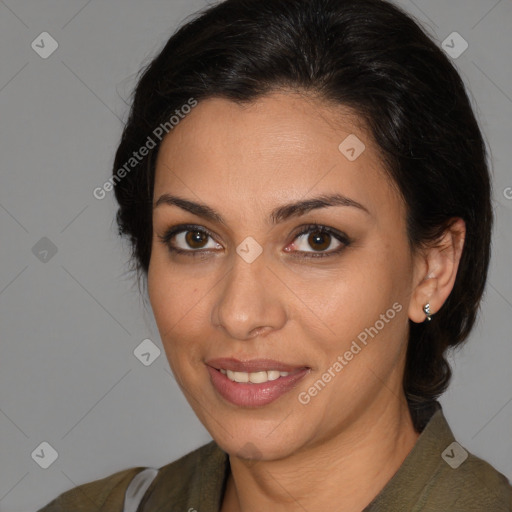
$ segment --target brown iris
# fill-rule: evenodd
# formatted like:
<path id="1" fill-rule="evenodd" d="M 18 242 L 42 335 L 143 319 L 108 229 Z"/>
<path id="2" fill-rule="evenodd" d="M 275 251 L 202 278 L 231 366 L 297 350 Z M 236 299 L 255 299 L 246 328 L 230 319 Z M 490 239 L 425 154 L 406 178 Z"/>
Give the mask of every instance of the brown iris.
<path id="1" fill-rule="evenodd" d="M 188 231 L 186 234 L 185 239 L 187 243 L 190 247 L 198 249 L 202 247 L 206 242 L 208 238 L 207 234 L 200 231 Z M 195 244 L 201 244 L 199 246 Z"/>
<path id="2" fill-rule="evenodd" d="M 320 231 L 312 232 L 308 237 L 308 242 L 311 246 L 313 248 L 320 251 L 328 248 L 331 241 L 331 237 L 328 233 L 324 233 Z"/>

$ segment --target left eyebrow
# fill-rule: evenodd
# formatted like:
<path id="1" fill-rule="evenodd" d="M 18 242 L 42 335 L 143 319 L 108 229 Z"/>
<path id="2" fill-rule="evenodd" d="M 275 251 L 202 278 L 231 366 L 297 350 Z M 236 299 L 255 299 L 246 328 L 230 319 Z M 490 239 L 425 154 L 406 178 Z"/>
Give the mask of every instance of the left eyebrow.
<path id="1" fill-rule="evenodd" d="M 361 204 L 352 199 L 340 194 L 335 194 L 331 195 L 323 195 L 313 198 L 282 205 L 274 209 L 269 216 L 269 222 L 276 224 L 284 221 L 292 217 L 298 217 L 307 213 L 312 210 L 338 206 L 356 208 L 370 215 L 369 210 Z M 226 225 L 225 221 L 219 213 L 207 205 L 168 194 L 163 194 L 158 198 L 153 207 L 154 209 L 162 205 L 176 206 L 186 211 L 214 222 Z"/>

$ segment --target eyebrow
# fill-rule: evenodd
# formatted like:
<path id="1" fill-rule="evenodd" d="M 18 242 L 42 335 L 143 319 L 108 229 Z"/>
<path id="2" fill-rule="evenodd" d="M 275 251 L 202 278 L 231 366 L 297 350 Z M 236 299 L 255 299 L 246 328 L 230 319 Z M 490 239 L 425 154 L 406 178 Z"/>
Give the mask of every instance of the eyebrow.
<path id="1" fill-rule="evenodd" d="M 368 209 L 356 201 L 340 194 L 334 194 L 330 195 L 323 195 L 313 198 L 282 205 L 274 209 L 269 216 L 269 222 L 276 224 L 284 221 L 292 217 L 298 217 L 316 209 L 339 206 L 356 208 L 369 214 Z M 161 205 L 176 206 L 186 211 L 211 221 L 226 225 L 225 221 L 219 213 L 205 204 L 195 202 L 169 194 L 162 194 L 155 203 L 153 208 L 155 209 Z"/>

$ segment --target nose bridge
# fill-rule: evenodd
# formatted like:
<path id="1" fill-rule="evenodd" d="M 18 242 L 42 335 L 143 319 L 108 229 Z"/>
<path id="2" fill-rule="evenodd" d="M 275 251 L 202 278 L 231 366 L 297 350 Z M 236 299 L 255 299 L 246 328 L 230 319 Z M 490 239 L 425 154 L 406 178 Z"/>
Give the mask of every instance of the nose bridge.
<path id="1" fill-rule="evenodd" d="M 225 277 L 224 285 L 212 311 L 212 321 L 214 325 L 223 328 L 231 337 L 239 339 L 247 339 L 260 332 L 275 329 L 280 329 L 286 321 L 286 312 L 276 285 L 271 283 L 272 273 L 267 268 L 265 259 L 262 254 L 252 261 L 244 259 L 243 253 L 234 255 L 232 268 Z M 242 243 L 239 248 L 243 249 L 247 247 Z"/>

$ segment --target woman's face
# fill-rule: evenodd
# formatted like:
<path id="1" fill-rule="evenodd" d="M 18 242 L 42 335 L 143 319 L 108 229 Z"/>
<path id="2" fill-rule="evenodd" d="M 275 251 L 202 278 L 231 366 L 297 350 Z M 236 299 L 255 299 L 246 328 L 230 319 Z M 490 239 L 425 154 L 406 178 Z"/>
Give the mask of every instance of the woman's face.
<path id="1" fill-rule="evenodd" d="M 371 427 L 383 412 L 403 401 L 402 380 L 408 331 L 407 310 L 418 272 L 407 241 L 404 205 L 382 170 L 375 145 L 347 110 L 293 94 L 275 93 L 244 106 L 219 98 L 204 100 L 163 140 L 157 163 L 154 192 L 152 252 L 148 275 L 149 296 L 169 363 L 192 408 L 218 444 L 230 454 L 244 454 L 265 459 L 279 458 L 326 441 L 343 432 L 359 432 Z"/>

